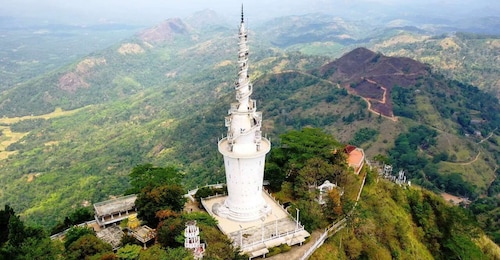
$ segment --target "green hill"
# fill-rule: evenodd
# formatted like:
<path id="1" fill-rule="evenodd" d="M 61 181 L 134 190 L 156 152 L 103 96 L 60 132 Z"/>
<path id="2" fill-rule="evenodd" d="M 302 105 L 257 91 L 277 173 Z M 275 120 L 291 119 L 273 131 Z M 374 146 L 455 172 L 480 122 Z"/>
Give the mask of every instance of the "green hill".
<path id="1" fill-rule="evenodd" d="M 445 259 L 498 259 L 500 255 L 499 248 L 479 230 L 477 224 L 470 213 L 461 208 L 448 205 L 441 198 L 434 194 L 417 187 L 402 187 L 383 179 L 377 179 L 376 176 L 372 176 L 365 186 L 358 207 L 349 220 L 346 228 L 327 240 L 324 245 L 320 247 L 310 259 Z"/>
<path id="2" fill-rule="evenodd" d="M 222 159 L 216 148 L 217 138 L 225 133 L 223 118 L 234 97 L 231 85 L 237 75 L 235 57 L 237 49 L 234 31 L 219 25 L 200 31 L 178 19 L 172 19 L 135 37 L 90 55 L 82 60 L 25 82 L 0 96 L 0 114 L 5 117 L 27 117 L 15 119 L 1 118 L 2 140 L 0 186 L 0 204 L 8 203 L 29 222 L 52 226 L 75 207 L 87 205 L 124 193 L 129 187 L 128 173 L 136 164 L 176 165 L 185 175 L 184 183 L 188 188 L 224 180 Z M 369 159 L 379 155 L 386 156 L 398 167 L 406 170 L 419 183 L 437 191 L 448 191 L 458 195 L 464 191 L 473 198 L 490 190 L 499 158 L 498 101 L 469 85 L 450 80 L 421 63 L 405 58 L 392 58 L 364 49 L 356 49 L 336 61 L 324 56 L 313 56 L 295 52 L 285 52 L 251 34 L 250 74 L 255 86 L 254 97 L 264 115 L 263 128 L 275 145 L 279 145 L 279 133 L 308 126 L 320 127 L 344 143 L 355 143 L 365 149 Z M 35 116 L 49 114 L 58 108 L 72 113 L 54 113 L 44 119 Z M 381 94 L 392 106 L 386 107 L 377 102 Z M 432 134 L 428 139 L 410 135 L 411 132 Z M 391 91 L 384 94 L 381 86 Z"/>

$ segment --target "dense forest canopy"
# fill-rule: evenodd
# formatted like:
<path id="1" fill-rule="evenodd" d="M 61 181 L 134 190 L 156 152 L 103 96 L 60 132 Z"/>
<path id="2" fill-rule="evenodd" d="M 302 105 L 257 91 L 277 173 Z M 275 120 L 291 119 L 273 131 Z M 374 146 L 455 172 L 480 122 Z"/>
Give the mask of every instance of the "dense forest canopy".
<path id="1" fill-rule="evenodd" d="M 180 229 L 186 217 L 179 212 L 182 205 L 181 195 L 188 189 L 224 181 L 222 157 L 217 153 L 216 142 L 225 133 L 224 116 L 234 98 L 233 82 L 237 75 L 235 29 L 224 24 L 216 23 L 205 26 L 180 19 L 168 19 L 161 24 L 120 42 L 112 41 L 129 29 L 109 36 L 105 49 L 98 48 L 81 58 L 74 51 L 70 65 L 60 67 L 69 60 L 56 58 L 75 45 L 70 39 L 85 42 L 80 30 L 63 41 L 51 33 L 39 45 L 28 28 L 0 39 L 2 45 L 18 51 L 0 50 L 4 54 L 0 102 L 0 162 L 0 205 L 7 205 L 2 224 L 13 222 L 12 227 L 21 236 L 2 243 L 6 254 L 23 254 L 30 250 L 42 254 L 61 249 L 61 245 L 48 246 L 44 230 L 60 231 L 91 216 L 88 205 L 127 193 L 139 193 L 144 210 L 140 215 L 153 226 L 163 225 L 163 245 L 180 244 L 165 226 Z M 303 218 L 309 231 L 341 217 L 351 207 L 353 186 L 360 181 L 346 166 L 343 146 L 349 144 L 363 148 L 368 159 L 393 165 L 397 171 L 404 170 L 413 183 L 438 193 L 445 192 L 472 200 L 470 207 L 483 229 L 499 243 L 499 204 L 500 104 L 498 100 L 498 36 L 449 31 L 433 23 L 423 26 L 387 26 L 376 30 L 364 23 L 317 15 L 284 17 L 251 29 L 250 78 L 254 84 L 254 98 L 263 114 L 263 131 L 271 140 L 273 146 L 266 165 L 266 178 L 271 182 L 270 189 L 294 207 L 305 208 Z M 455 214 L 470 223 L 461 213 L 440 209 L 430 196 L 409 194 L 401 201 L 413 203 L 415 223 L 431 234 L 423 238 L 433 256 L 439 254 L 433 241 L 449 236 L 439 247 L 452 255 L 463 249 L 457 245 L 471 237 L 436 228 L 435 223 L 424 223 L 421 219 L 429 217 L 441 221 Z M 341 197 L 340 192 L 328 194 L 330 201 L 325 208 L 316 205 L 309 188 L 326 180 L 342 184 L 347 195 Z M 353 246 L 351 256 L 372 257 L 370 249 L 377 246 L 363 240 L 363 235 L 371 234 L 369 229 L 347 234 Z M 43 49 L 45 43 L 59 46 L 53 54 L 40 52 L 35 56 L 20 57 L 24 52 L 15 46 L 18 38 Z M 74 248 L 75 257 L 92 243 L 91 252 L 107 254 L 107 247 L 97 243 L 90 233 Z M 469 242 L 463 242 L 474 257 L 481 256 Z M 161 254 L 185 253 L 154 248 Z M 137 248 L 127 247 L 123 254 L 135 254 Z M 400 237 L 402 247 L 408 247 L 407 240 Z M 391 250 L 391 257 L 398 258 L 398 250 Z M 28 69 L 15 75 L 9 71 Z M 157 33 L 158 39 L 146 38 Z M 217 237 L 215 231 L 205 236 Z M 362 221 L 375 221 L 366 216 Z"/>

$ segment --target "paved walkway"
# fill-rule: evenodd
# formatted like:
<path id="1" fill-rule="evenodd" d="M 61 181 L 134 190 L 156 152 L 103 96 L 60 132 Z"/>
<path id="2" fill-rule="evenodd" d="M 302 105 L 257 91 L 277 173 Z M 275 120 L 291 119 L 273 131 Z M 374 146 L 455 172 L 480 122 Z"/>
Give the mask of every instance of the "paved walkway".
<path id="1" fill-rule="evenodd" d="M 322 232 L 317 230 L 312 232 L 311 237 L 311 238 L 308 243 L 304 244 L 301 246 L 292 246 L 292 248 L 290 251 L 283 253 L 270 257 L 266 257 L 266 259 L 277 260 L 289 260 L 300 259 L 311 246 L 313 246 L 314 242 L 321 236 Z"/>

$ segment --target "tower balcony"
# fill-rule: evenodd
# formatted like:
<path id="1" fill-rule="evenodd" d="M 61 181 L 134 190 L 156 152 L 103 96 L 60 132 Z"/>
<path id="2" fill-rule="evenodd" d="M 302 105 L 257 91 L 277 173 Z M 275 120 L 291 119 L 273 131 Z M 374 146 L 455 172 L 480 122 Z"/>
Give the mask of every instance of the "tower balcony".
<path id="1" fill-rule="evenodd" d="M 257 158 L 263 156 L 269 152 L 271 147 L 271 143 L 267 138 L 263 137 L 261 138 L 260 142 L 251 143 L 244 149 L 238 148 L 238 144 L 233 141 L 235 140 L 231 140 L 227 137 L 219 140 L 218 145 L 218 149 L 220 153 L 226 157 L 231 158 L 240 158 L 238 159 L 247 158 Z M 251 147 L 254 149 L 247 149 Z"/>
<path id="2" fill-rule="evenodd" d="M 235 138 L 232 131 L 228 131 L 227 138 L 228 142 L 231 144 L 233 144 L 235 139 Z"/>
<path id="3" fill-rule="evenodd" d="M 254 115 L 255 118 L 261 121 L 262 119 L 262 112 L 255 112 Z M 255 100 L 251 100 L 254 101 L 255 103 Z"/>
<path id="4" fill-rule="evenodd" d="M 255 112 L 257 108 L 256 105 L 256 100 L 251 99 L 249 102 L 249 111 L 251 112 Z"/>
<path id="5" fill-rule="evenodd" d="M 249 85 L 249 83 L 248 78 L 242 78 L 235 82 L 235 90 L 239 90 L 245 86 Z"/>
<path id="6" fill-rule="evenodd" d="M 240 41 L 242 39 L 246 40 L 245 41 L 245 43 L 248 39 L 248 36 L 246 31 L 240 31 L 239 36 Z"/>
<path id="7" fill-rule="evenodd" d="M 228 115 L 243 113 L 253 114 L 253 117 L 257 117 L 259 118 L 258 121 L 261 121 L 262 119 L 262 113 L 260 112 L 256 112 L 257 107 L 256 105 L 256 101 L 252 99 L 250 99 L 247 107 L 247 111 L 243 112 L 239 112 L 238 109 L 240 105 L 240 103 L 232 103 L 230 109 L 228 109 Z"/>
<path id="8" fill-rule="evenodd" d="M 243 68 L 240 68 L 238 72 L 238 76 L 241 77 L 241 74 L 245 73 L 246 75 L 248 73 L 248 69 L 245 67 L 241 67 Z"/>
<path id="9" fill-rule="evenodd" d="M 246 42 L 240 42 L 239 44 L 240 46 L 239 53 L 247 53 L 249 52 L 249 48 L 246 46 Z"/>
<path id="10" fill-rule="evenodd" d="M 252 84 L 248 84 L 248 92 L 246 93 L 240 93 L 240 90 L 244 90 L 241 88 L 239 90 L 236 94 L 237 95 L 237 99 L 238 99 L 238 95 L 244 95 L 248 94 L 250 95 L 253 91 L 253 86 Z M 242 87 L 245 85 L 241 86 Z"/>
<path id="11" fill-rule="evenodd" d="M 236 94 L 236 98 L 237 100 L 241 100 L 250 96 L 251 93 L 249 92 L 245 93 L 241 94 L 243 93 L 238 93 Z"/>
<path id="12" fill-rule="evenodd" d="M 238 60 L 238 64 L 239 62 L 240 66 L 244 66 L 248 65 L 248 57 L 244 56 L 241 56 L 241 54 Z"/>
<path id="13" fill-rule="evenodd" d="M 228 111 L 228 115 L 230 115 L 238 111 L 239 103 L 231 103 L 230 108 Z"/>
<path id="14" fill-rule="evenodd" d="M 239 57 L 240 59 L 244 58 L 248 60 L 249 52 L 247 47 L 247 50 L 242 52 L 240 51 L 239 53 Z"/>
<path id="15" fill-rule="evenodd" d="M 256 143 L 260 143 L 262 139 L 262 134 L 261 130 L 256 130 L 255 133 L 254 142 Z"/>

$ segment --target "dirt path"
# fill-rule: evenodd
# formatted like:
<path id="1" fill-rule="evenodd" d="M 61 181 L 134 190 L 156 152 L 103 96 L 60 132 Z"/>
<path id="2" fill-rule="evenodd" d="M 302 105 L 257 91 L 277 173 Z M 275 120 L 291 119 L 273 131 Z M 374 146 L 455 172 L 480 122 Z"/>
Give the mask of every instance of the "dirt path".
<path id="1" fill-rule="evenodd" d="M 364 97 L 358 96 L 361 97 L 367 103 L 368 107 L 368 111 L 377 115 L 391 120 L 395 122 L 399 121 L 398 120 L 398 118 L 393 116 L 387 116 L 380 113 L 372 109 L 371 110 L 371 105 L 370 100 L 372 100 Z"/>
<path id="2" fill-rule="evenodd" d="M 387 116 L 380 113 L 376 111 L 371 108 L 371 100 L 374 100 L 381 103 L 381 104 L 385 104 L 386 103 L 387 89 L 383 86 L 375 81 L 368 79 L 365 78 L 366 81 L 372 84 L 379 85 L 383 91 L 383 93 L 382 100 L 378 100 L 369 98 L 361 97 L 363 96 L 357 95 L 367 102 L 368 107 L 368 111 L 375 114 L 391 120 L 395 122 L 399 121 L 398 120 L 397 117 L 393 116 Z"/>
<path id="3" fill-rule="evenodd" d="M 478 144 L 482 143 L 492 137 L 492 136 L 495 130 L 496 132 L 497 128 L 496 128 L 491 132 L 490 133 L 487 137 L 486 137 L 478 142 Z"/>
<path id="4" fill-rule="evenodd" d="M 312 232 L 310 240 L 308 243 L 301 246 L 293 246 L 291 250 L 287 252 L 283 253 L 270 257 L 266 257 L 266 259 L 279 260 L 291 260 L 300 259 L 311 246 L 313 246 L 314 243 L 321 235 L 323 233 L 317 230 Z"/>
<path id="5" fill-rule="evenodd" d="M 485 188 L 485 192 L 481 195 L 482 197 L 487 196 L 488 191 L 493 183 L 494 183 L 497 178 L 498 178 L 500 177 L 496 174 L 495 175 L 489 182 L 486 189 Z M 496 165 L 494 170 L 495 174 L 496 172 L 497 171 L 499 166 L 497 165 Z"/>
<path id="6" fill-rule="evenodd" d="M 468 162 L 462 163 L 457 163 L 460 165 L 469 165 L 473 163 L 478 160 L 479 157 L 481 153 L 481 151 L 478 151 L 478 153 L 474 159 Z"/>
<path id="7" fill-rule="evenodd" d="M 382 100 L 376 100 L 383 104 L 387 103 L 386 102 L 386 98 L 387 90 L 383 85 L 377 83 L 377 82 L 370 79 L 365 78 L 366 81 L 370 83 L 375 85 L 379 85 L 384 92 L 382 98 Z"/>

